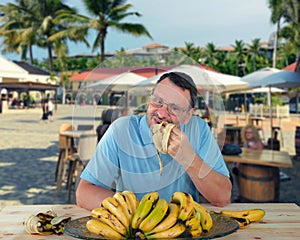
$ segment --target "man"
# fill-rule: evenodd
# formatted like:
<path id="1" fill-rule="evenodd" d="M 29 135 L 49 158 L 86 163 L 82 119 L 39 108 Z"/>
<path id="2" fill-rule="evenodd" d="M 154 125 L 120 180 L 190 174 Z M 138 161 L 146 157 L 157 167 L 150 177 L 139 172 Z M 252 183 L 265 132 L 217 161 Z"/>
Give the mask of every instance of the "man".
<path id="1" fill-rule="evenodd" d="M 103 199 L 114 194 L 114 191 L 122 191 L 126 189 L 135 192 L 139 199 L 147 192 L 158 191 L 161 198 L 169 200 L 173 192 L 180 191 L 190 193 L 196 201 L 199 201 L 199 193 L 215 206 L 224 206 L 230 202 L 232 184 L 229 179 L 229 173 L 219 149 L 205 121 L 198 117 L 193 115 L 197 94 L 197 89 L 192 79 L 186 73 L 172 72 L 163 75 L 158 81 L 149 99 L 147 112 L 145 116 L 134 116 L 122 117 L 114 121 L 99 143 L 94 155 L 83 172 L 76 192 L 77 204 L 82 207 L 90 210 L 100 205 Z M 161 176 L 157 152 L 152 139 L 152 130 L 155 125 L 163 122 L 172 123 L 176 125 L 171 131 L 168 148 L 168 154 L 160 154 L 164 167 Z"/>

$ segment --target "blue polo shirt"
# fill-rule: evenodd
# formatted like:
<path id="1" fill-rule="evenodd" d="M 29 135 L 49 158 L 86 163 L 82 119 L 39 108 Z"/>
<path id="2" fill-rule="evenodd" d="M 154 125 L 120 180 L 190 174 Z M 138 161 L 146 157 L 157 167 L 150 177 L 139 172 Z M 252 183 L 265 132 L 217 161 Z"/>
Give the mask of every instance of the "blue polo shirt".
<path id="1" fill-rule="evenodd" d="M 161 176 L 160 174 L 159 161 L 156 153 L 156 149 L 152 140 L 152 134 L 148 124 L 145 116 L 135 116 L 121 117 L 114 121 L 100 141 L 94 154 L 81 175 L 82 178 L 96 185 L 109 189 L 116 189 L 116 191 L 130 190 L 136 193 L 139 200 L 146 193 L 152 191 L 158 191 L 161 198 L 169 200 L 175 191 L 183 191 L 191 194 L 196 201 L 199 201 L 199 193 L 190 178 L 181 165 L 168 154 L 160 154 L 163 162 L 163 171 Z M 187 136 L 194 150 L 211 168 L 224 175 L 229 176 L 229 173 L 218 146 L 212 135 L 207 123 L 197 116 L 192 116 L 188 124 L 183 124 L 179 127 Z"/>

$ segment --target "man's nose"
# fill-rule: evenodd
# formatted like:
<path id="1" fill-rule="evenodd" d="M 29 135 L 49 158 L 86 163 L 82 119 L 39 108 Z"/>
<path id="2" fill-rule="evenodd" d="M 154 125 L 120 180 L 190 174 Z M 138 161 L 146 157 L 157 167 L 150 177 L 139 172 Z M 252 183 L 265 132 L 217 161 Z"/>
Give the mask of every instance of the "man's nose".
<path id="1" fill-rule="evenodd" d="M 165 104 L 163 104 L 163 106 L 157 110 L 157 113 L 160 118 L 161 118 L 165 117 L 169 115 L 168 108 L 169 107 Z"/>

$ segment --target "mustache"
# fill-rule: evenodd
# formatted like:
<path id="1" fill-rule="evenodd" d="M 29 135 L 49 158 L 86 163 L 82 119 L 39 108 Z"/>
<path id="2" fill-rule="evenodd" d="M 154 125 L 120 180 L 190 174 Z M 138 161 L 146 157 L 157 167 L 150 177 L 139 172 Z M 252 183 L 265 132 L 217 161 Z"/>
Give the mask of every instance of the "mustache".
<path id="1" fill-rule="evenodd" d="M 162 118 L 156 113 L 152 113 L 151 116 L 151 118 L 155 118 L 159 120 L 160 124 L 162 122 L 166 122 L 171 123 L 173 122 L 169 120 L 171 119 L 163 118 Z"/>

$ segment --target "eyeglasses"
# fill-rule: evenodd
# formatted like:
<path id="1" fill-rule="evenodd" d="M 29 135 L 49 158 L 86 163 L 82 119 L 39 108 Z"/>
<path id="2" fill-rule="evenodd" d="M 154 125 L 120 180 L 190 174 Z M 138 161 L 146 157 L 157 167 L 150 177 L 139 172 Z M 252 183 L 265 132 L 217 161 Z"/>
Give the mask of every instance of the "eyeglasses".
<path id="1" fill-rule="evenodd" d="M 175 104 L 171 104 L 165 103 L 163 99 L 154 95 L 151 95 L 149 99 L 149 104 L 157 108 L 159 108 L 163 107 L 164 104 L 165 106 L 166 104 L 168 113 L 169 113 L 173 115 L 179 115 L 186 111 L 187 111 L 191 108 L 189 107 L 188 109 L 184 109 L 180 107 Z"/>
<path id="2" fill-rule="evenodd" d="M 246 131 L 246 134 L 253 134 L 253 132 L 251 131 Z"/>

